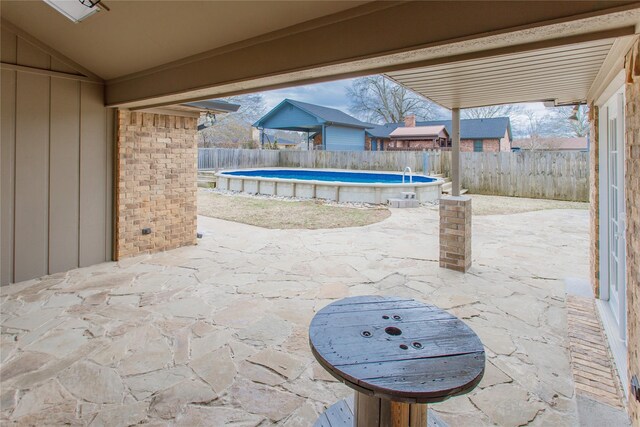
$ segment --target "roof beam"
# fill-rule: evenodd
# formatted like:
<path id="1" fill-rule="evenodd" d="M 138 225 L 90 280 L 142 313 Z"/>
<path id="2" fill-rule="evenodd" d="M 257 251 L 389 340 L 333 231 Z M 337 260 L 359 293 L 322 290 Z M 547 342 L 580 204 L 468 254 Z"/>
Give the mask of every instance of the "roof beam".
<path id="1" fill-rule="evenodd" d="M 159 106 L 247 92 L 377 73 L 495 55 L 500 52 L 507 53 L 629 34 L 628 25 L 639 16 L 640 2 L 619 0 L 610 2 L 592 1 L 570 1 L 474 2 L 452 1 L 374 3 L 349 10 L 342 18 L 302 24 L 271 34 L 107 82 L 106 98 L 108 106 Z M 401 23 L 391 32 L 370 30 L 387 27 L 391 21 Z M 308 46 L 314 46 L 313 55 L 308 54 Z M 435 22 L 432 16 L 440 16 Z"/>

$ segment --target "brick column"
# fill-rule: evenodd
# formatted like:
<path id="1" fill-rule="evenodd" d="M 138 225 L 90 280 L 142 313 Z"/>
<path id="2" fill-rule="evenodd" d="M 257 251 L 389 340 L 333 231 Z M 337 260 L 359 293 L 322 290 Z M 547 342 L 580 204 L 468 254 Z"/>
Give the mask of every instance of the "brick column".
<path id="1" fill-rule="evenodd" d="M 634 376 L 640 381 L 640 76 L 637 65 L 640 61 L 640 43 L 636 41 L 635 46 L 626 57 L 625 114 L 625 160 L 626 164 L 625 181 L 626 216 L 627 220 L 626 241 L 626 265 L 628 349 L 628 375 L 629 381 Z M 623 384 L 628 390 L 630 418 L 633 426 L 640 426 L 640 400 L 631 394 L 630 384 Z"/>
<path id="2" fill-rule="evenodd" d="M 471 198 L 467 196 L 450 196 L 440 198 L 440 254 L 439 258 L 440 262 L 440 267 L 451 269 L 458 271 L 465 272 L 470 268 L 472 263 L 471 244 L 471 221 L 472 215 L 471 202 Z"/>
<path id="3" fill-rule="evenodd" d="M 592 284 L 594 294 L 598 299 L 600 289 L 599 285 L 600 265 L 599 250 L 600 246 L 599 235 L 600 232 L 599 227 L 599 163 L 599 108 L 592 103 L 589 107 L 590 138 L 589 145 L 589 187 L 590 230 L 590 277 Z"/>
<path id="4" fill-rule="evenodd" d="M 197 118 L 176 115 L 158 114 L 118 110 L 116 169 L 116 229 L 115 260 L 140 254 L 158 252 L 196 243 L 197 156 Z"/>

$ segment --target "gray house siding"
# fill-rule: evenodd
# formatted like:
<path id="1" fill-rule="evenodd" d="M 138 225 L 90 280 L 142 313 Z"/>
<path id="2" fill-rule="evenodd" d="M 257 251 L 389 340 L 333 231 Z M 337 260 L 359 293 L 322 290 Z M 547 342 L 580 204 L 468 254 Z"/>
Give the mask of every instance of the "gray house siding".
<path id="1" fill-rule="evenodd" d="M 320 121 L 315 117 L 298 108 L 297 108 L 290 104 L 285 104 L 280 110 L 276 111 L 265 120 L 263 124 L 264 128 L 276 128 L 292 126 L 300 127 L 301 126 L 316 126 L 320 124 Z"/>
<path id="2" fill-rule="evenodd" d="M 328 151 L 364 151 L 365 134 L 364 130 L 355 128 L 332 126 L 326 127 L 326 134 L 327 144 L 325 148 Z"/>

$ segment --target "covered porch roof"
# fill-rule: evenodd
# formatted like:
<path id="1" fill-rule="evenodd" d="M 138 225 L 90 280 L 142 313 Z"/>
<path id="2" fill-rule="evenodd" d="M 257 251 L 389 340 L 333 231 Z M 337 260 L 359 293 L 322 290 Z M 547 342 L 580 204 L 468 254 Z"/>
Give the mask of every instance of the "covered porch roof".
<path id="1" fill-rule="evenodd" d="M 531 49 L 521 46 L 518 51 L 499 49 L 484 57 L 468 57 L 452 58 L 451 62 L 385 73 L 387 77 L 446 108 L 469 108 L 492 105 L 539 101 L 554 105 L 570 105 L 583 103 L 601 93 L 608 74 L 612 69 L 622 69 L 622 64 L 618 64 L 622 59 L 621 52 L 626 52 L 633 42 L 634 36 L 611 37 L 610 33 L 591 34 L 592 40 Z"/>
<path id="2" fill-rule="evenodd" d="M 110 107 L 139 108 L 159 107 L 275 88 L 379 73 L 422 68 L 522 51 L 530 53 L 537 50 L 634 34 L 640 15 L 638 3 L 632 0 L 590 1 L 565 1 L 477 2 L 455 1 L 407 2 L 314 1 L 294 3 L 262 2 L 110 2 L 108 11 L 102 11 L 75 25 L 41 1 L 7 1 L 0 2 L 2 25 L 18 30 L 22 38 L 37 45 L 41 39 L 65 57 L 55 71 L 77 70 L 89 79 L 105 83 L 105 104 Z M 445 105 L 480 105 L 487 100 L 473 99 L 466 103 L 442 98 L 437 101 Z M 392 33 L 370 30 L 387 26 L 391 22 L 403 22 Z M 305 54 L 307 46 L 316 46 L 313 55 Z M 569 93 L 563 100 L 579 98 L 580 94 Z M 3 42 L 3 50 L 13 48 Z M 246 18 L 238 23 L 237 16 Z M 169 25 L 174 31 L 164 31 Z"/>

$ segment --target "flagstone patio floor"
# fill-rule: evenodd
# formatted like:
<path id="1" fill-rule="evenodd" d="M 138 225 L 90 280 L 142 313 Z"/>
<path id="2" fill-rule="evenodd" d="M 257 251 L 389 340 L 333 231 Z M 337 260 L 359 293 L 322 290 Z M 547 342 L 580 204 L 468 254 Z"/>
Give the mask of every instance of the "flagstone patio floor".
<path id="1" fill-rule="evenodd" d="M 578 424 L 567 333 L 567 313 L 563 278 L 588 276 L 588 210 L 548 210 L 507 215 L 474 216 L 473 223 L 473 268 L 465 275 L 438 266 L 438 210 L 421 208 L 395 210 L 387 220 L 366 227 L 325 230 L 270 230 L 200 216 L 199 229 L 205 233 L 197 246 L 70 271 L 1 288 L 1 422 L 22 425 L 173 425 L 310 426 L 323 409 L 352 391 L 334 380 L 313 360 L 306 333 L 313 314 L 331 301 L 350 295 L 376 294 L 409 297 L 440 306 L 465 320 L 481 337 L 488 355 L 484 379 L 472 393 L 430 406 L 451 426 L 504 425 L 569 426 Z"/>

